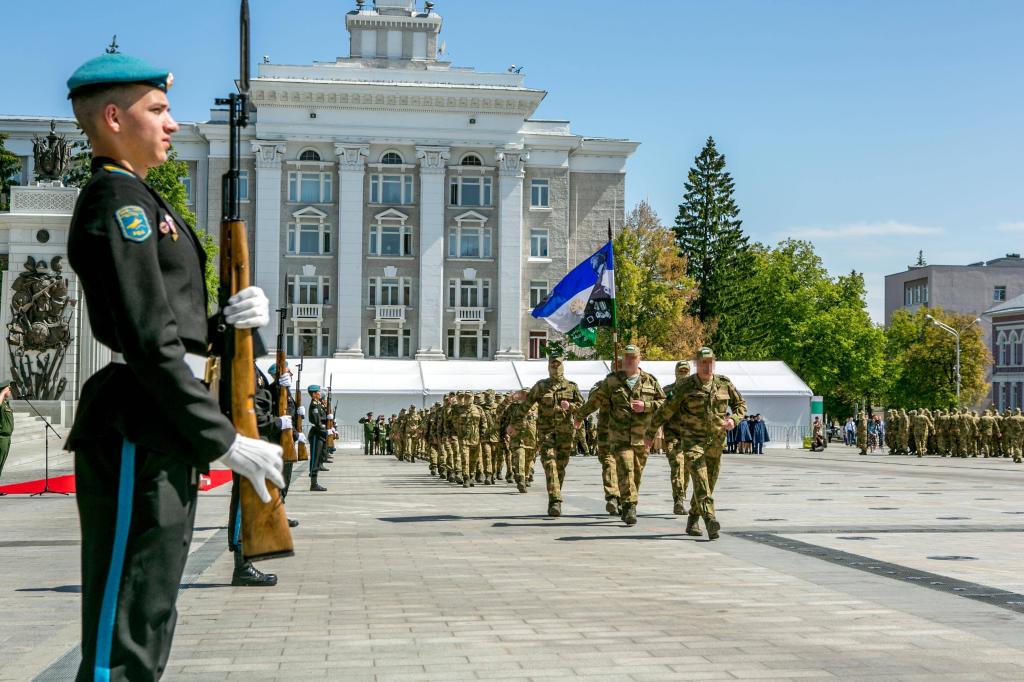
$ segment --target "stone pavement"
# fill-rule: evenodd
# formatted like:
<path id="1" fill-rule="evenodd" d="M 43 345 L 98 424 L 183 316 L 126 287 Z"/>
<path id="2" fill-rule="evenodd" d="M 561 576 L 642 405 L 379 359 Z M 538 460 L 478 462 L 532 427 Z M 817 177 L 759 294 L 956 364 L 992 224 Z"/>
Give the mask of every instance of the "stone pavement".
<path id="1" fill-rule="evenodd" d="M 463 490 L 430 478 L 424 465 L 353 454 L 340 455 L 322 480 L 330 492 L 310 495 L 300 476 L 289 499 L 289 514 L 302 523 L 295 531 L 297 557 L 263 564 L 281 577 L 276 589 L 230 588 L 231 558 L 224 545 L 228 487 L 202 494 L 189 579 L 180 596 L 178 630 L 165 680 L 555 680 L 852 679 L 875 680 L 1024 680 L 1024 466 L 1009 461 L 867 456 L 834 446 L 825 453 L 769 450 L 764 456 L 726 455 L 716 500 L 723 527 L 722 539 L 712 543 L 683 535 L 683 518 L 672 516 L 665 458 L 652 455 L 641 492 L 639 525 L 631 529 L 604 514 L 597 459 L 574 457 L 569 466 L 563 518 L 546 519 L 543 486 L 523 496 L 505 484 Z M 72 498 L 31 498 L 0 497 L 0 610 L 0 680 L 57 679 L 73 660 L 78 628 L 78 530 Z"/>

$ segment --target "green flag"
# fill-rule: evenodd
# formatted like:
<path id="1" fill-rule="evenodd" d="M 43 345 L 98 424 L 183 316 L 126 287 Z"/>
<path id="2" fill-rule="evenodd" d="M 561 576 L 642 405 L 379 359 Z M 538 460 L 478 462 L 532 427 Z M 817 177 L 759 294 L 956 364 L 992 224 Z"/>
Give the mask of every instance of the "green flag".
<path id="1" fill-rule="evenodd" d="M 578 325 L 566 333 L 568 339 L 578 347 L 584 348 L 595 347 L 597 335 L 595 328 L 588 328 Z"/>

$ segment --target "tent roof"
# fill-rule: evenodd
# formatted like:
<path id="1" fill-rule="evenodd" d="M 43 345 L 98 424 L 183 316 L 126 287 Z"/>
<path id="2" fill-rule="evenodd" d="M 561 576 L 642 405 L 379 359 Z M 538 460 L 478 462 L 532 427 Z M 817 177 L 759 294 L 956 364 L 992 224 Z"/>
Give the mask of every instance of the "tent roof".
<path id="1" fill-rule="evenodd" d="M 717 361 L 715 371 L 730 378 L 742 395 L 771 396 L 813 396 L 810 389 L 783 361 Z M 641 367 L 655 376 L 663 386 L 674 381 L 675 361 L 641 361 Z"/>
<path id="2" fill-rule="evenodd" d="M 302 389 L 311 384 L 325 385 L 333 380 L 333 392 L 337 394 L 372 394 L 439 395 L 455 390 L 477 391 L 491 389 L 501 392 L 527 388 L 548 375 L 545 361 L 484 361 L 462 360 L 432 361 L 365 359 L 305 358 L 302 371 Z M 810 388 L 782 361 L 719 361 L 716 366 L 716 372 L 729 376 L 743 395 L 762 396 L 812 396 Z M 607 361 L 580 360 L 565 362 L 566 377 L 579 385 L 581 391 L 586 392 L 610 371 Z M 641 367 L 652 374 L 664 385 L 674 381 L 675 361 L 642 361 Z M 259 360 L 257 364 L 265 373 L 274 360 L 272 355 Z M 298 362 L 293 359 L 288 362 L 295 373 Z"/>

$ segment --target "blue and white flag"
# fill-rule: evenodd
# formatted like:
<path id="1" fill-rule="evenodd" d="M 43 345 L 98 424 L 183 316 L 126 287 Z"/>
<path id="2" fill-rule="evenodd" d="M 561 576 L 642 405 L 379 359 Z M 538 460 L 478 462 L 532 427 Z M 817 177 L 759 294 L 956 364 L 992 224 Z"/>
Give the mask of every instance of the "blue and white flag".
<path id="1" fill-rule="evenodd" d="M 599 250 L 572 270 L 556 285 L 547 298 L 532 311 L 533 317 L 544 320 L 559 332 L 566 333 L 578 326 L 589 328 L 601 326 L 614 326 L 615 321 L 614 302 L 615 293 L 613 248 L 610 241 Z"/>

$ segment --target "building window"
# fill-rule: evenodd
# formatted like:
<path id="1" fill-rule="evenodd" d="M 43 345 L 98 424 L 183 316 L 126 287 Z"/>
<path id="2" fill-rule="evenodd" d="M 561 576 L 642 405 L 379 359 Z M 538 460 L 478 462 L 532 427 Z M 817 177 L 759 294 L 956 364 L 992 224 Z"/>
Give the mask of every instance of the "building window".
<path id="1" fill-rule="evenodd" d="M 288 224 L 288 232 L 287 253 L 294 255 L 327 255 L 331 253 L 331 243 L 330 226 L 322 222 L 302 221 Z"/>
<path id="2" fill-rule="evenodd" d="M 530 307 L 535 308 L 538 306 L 547 298 L 549 290 L 547 281 L 530 281 Z"/>
<path id="3" fill-rule="evenodd" d="M 286 280 L 286 301 L 295 304 L 312 304 L 329 305 L 331 301 L 331 278 L 327 276 L 314 276 L 310 277 L 295 275 L 289 275 Z"/>
<path id="4" fill-rule="evenodd" d="M 490 331 L 486 329 L 461 329 L 457 331 L 450 328 L 447 333 L 447 355 L 451 358 L 485 359 L 490 357 Z"/>
<path id="5" fill-rule="evenodd" d="M 904 285 L 904 305 L 909 306 L 922 304 L 929 305 L 929 285 L 927 280 L 918 280 L 913 282 L 909 282 Z"/>
<path id="6" fill-rule="evenodd" d="M 530 253 L 531 257 L 548 258 L 548 230 L 545 228 L 531 228 L 530 233 Z"/>
<path id="7" fill-rule="evenodd" d="M 412 356 L 411 343 L 411 330 L 401 329 L 370 329 L 367 335 L 367 353 L 369 357 L 384 358 L 408 358 Z"/>
<path id="8" fill-rule="evenodd" d="M 407 205 L 414 203 L 413 182 L 413 176 L 409 174 L 402 175 L 380 174 L 371 174 L 370 179 L 370 204 Z"/>
<path id="9" fill-rule="evenodd" d="M 332 201 L 332 173 L 290 171 L 288 175 L 288 198 L 289 202 L 310 203 L 328 203 Z"/>
<path id="10" fill-rule="evenodd" d="M 463 223 L 450 228 L 448 252 L 449 257 L 458 258 L 490 258 L 492 253 L 491 244 L 491 229 L 478 224 L 471 223 L 467 224 Z"/>
<path id="11" fill-rule="evenodd" d="M 316 150 L 310 149 L 302 151 L 299 157 L 299 161 L 321 161 L 321 156 Z"/>
<path id="12" fill-rule="evenodd" d="M 531 179 L 531 208 L 549 208 L 549 179 Z"/>
<path id="13" fill-rule="evenodd" d="M 993 292 L 993 301 L 998 302 L 1002 302 L 1006 300 L 1006 286 L 995 286 Z"/>
<path id="14" fill-rule="evenodd" d="M 404 159 L 397 151 L 386 151 L 381 157 L 380 163 L 390 165 L 400 165 L 404 164 Z"/>
<path id="15" fill-rule="evenodd" d="M 411 306 L 411 278 L 406 277 L 388 278 L 370 277 L 368 281 L 368 306 L 387 305 L 398 305 Z"/>
<path id="16" fill-rule="evenodd" d="M 193 190 L 192 181 L 190 176 L 186 175 L 179 178 L 181 182 L 185 189 L 187 203 L 190 205 L 194 203 L 193 194 Z"/>
<path id="17" fill-rule="evenodd" d="M 464 166 L 482 166 L 483 164 L 481 159 L 476 153 L 470 153 L 463 156 L 460 164 Z"/>
<path id="18" fill-rule="evenodd" d="M 539 359 L 543 357 L 543 353 L 546 348 L 547 342 L 547 331 L 531 331 L 529 334 L 529 359 Z"/>
<path id="19" fill-rule="evenodd" d="M 297 330 L 293 327 L 286 335 L 286 354 L 291 357 L 305 356 L 310 357 L 322 357 L 331 355 L 333 351 L 330 346 L 330 333 L 328 328 L 319 329 L 315 327 L 301 328 Z"/>
<path id="20" fill-rule="evenodd" d="M 448 308 L 465 307 L 475 307 L 490 308 L 490 280 L 484 279 L 467 280 L 463 279 L 450 279 L 448 289 Z"/>
<path id="21" fill-rule="evenodd" d="M 450 179 L 450 206 L 492 206 L 492 179 L 488 177 L 466 177 L 458 176 Z"/>
<path id="22" fill-rule="evenodd" d="M 368 254 L 372 256 L 413 256 L 412 243 L 412 227 L 405 225 L 372 224 L 370 228 Z"/>

